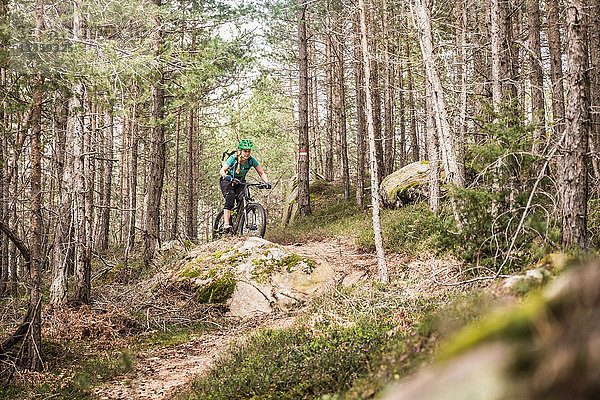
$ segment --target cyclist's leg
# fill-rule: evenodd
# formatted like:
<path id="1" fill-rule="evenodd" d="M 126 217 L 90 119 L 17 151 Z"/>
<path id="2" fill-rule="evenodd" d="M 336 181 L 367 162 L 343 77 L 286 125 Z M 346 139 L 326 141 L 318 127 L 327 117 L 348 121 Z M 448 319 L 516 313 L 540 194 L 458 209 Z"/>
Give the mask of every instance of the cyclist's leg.
<path id="1" fill-rule="evenodd" d="M 224 211 L 223 218 L 224 216 L 224 226 L 230 228 L 230 223 L 231 211 L 233 208 L 235 202 L 235 198 L 236 194 L 234 187 L 231 182 L 224 180 L 220 181 L 222 191 L 225 198 Z"/>

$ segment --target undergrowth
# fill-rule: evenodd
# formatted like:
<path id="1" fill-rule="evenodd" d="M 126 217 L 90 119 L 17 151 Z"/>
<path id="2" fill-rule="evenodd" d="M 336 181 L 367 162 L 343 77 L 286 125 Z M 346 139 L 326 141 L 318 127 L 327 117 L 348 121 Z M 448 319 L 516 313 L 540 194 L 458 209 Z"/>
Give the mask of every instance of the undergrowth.
<path id="1" fill-rule="evenodd" d="M 330 237 L 351 235 L 367 226 L 370 220 L 366 211 L 356 205 L 355 192 L 351 191 L 349 200 L 343 200 L 343 187 L 339 184 L 320 180 L 311 184 L 310 191 L 311 211 L 310 215 L 294 221 L 287 226 L 268 227 L 265 238 L 270 241 L 286 245 L 302 242 L 317 241 Z"/>
<path id="2" fill-rule="evenodd" d="M 218 400 L 225 399 L 251 399 L 255 400 L 286 399 L 362 399 L 371 398 L 389 383 L 411 373 L 423 363 L 429 363 L 434 359 L 439 340 L 447 337 L 461 327 L 479 317 L 489 303 L 480 297 L 430 298 L 402 299 L 400 287 L 365 284 L 364 286 L 329 292 L 314 301 L 305 312 L 300 326 L 281 330 L 262 330 L 242 343 L 233 345 L 227 355 L 216 363 L 207 375 L 193 383 L 191 393 L 181 398 Z"/>

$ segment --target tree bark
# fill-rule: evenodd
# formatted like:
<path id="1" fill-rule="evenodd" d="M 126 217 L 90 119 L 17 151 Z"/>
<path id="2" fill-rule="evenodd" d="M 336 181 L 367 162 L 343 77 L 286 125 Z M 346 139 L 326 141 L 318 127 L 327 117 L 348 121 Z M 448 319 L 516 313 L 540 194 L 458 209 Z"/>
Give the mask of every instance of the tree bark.
<path id="1" fill-rule="evenodd" d="M 390 56 L 392 45 L 393 37 L 389 37 L 390 35 L 388 28 L 390 11 L 388 8 L 387 0 L 382 0 L 382 34 L 384 42 L 383 49 L 383 59 L 384 85 L 384 138 L 384 177 L 390 174 L 394 171 L 395 155 L 395 132 L 394 109 L 394 69 L 390 61 Z"/>
<path id="2" fill-rule="evenodd" d="M 144 222 L 143 226 L 144 264 L 148 267 L 155 256 L 160 244 L 160 208 L 165 167 L 165 144 L 163 119 L 164 115 L 164 80 L 161 66 L 153 75 L 151 85 L 150 111 L 151 119 L 149 141 L 150 146 L 147 182 L 144 201 Z M 152 16 L 154 28 L 150 36 L 152 51 L 155 58 L 159 60 L 161 54 L 162 38 L 162 24 L 158 9 L 162 6 L 162 0 L 150 0 L 155 9 Z"/>
<path id="3" fill-rule="evenodd" d="M 411 151 L 412 157 L 412 161 L 415 162 L 419 160 L 419 146 L 417 136 L 416 120 L 415 111 L 414 91 L 412 73 L 412 69 L 410 49 L 408 38 L 406 38 L 406 49 L 407 71 L 407 78 L 409 103 L 410 123 Z"/>
<path id="4" fill-rule="evenodd" d="M 466 52 L 467 45 L 466 40 L 467 18 L 464 0 L 456 0 L 455 16 L 457 57 L 456 70 L 457 90 L 460 94 L 460 108 L 457 114 L 456 122 L 457 128 L 457 138 L 456 149 L 459 174 L 463 177 L 465 176 L 465 153 L 467 102 L 467 68 L 465 65 L 467 59 Z M 427 143 L 431 143 L 428 139 Z"/>
<path id="5" fill-rule="evenodd" d="M 591 0 L 590 9 L 590 19 L 588 31 L 589 35 L 590 63 L 591 69 L 589 74 L 590 78 L 590 89 L 591 113 L 590 117 L 591 121 L 590 140 L 592 155 L 592 162 L 596 182 L 600 181 L 600 87 L 600 0 Z"/>
<path id="6" fill-rule="evenodd" d="M 75 77 L 76 81 L 73 85 L 72 95 L 69 101 L 69 114 L 67 122 L 67 140 L 72 137 L 73 145 L 73 161 L 74 165 L 73 188 L 74 264 L 74 296 L 77 301 L 88 304 L 89 298 L 89 264 L 86 258 L 89 239 L 86 235 L 86 207 L 85 160 L 86 156 L 85 147 L 85 135 L 84 108 L 85 88 L 82 82 Z M 77 40 L 83 40 L 83 23 L 81 13 L 81 2 L 76 2 L 74 8 L 73 36 Z"/>
<path id="7" fill-rule="evenodd" d="M 35 76 L 32 99 L 30 142 L 31 148 L 30 156 L 31 160 L 30 238 L 30 245 L 31 257 L 29 269 L 30 277 L 30 301 L 29 305 L 30 325 L 26 342 L 28 368 L 36 372 L 42 370 L 44 366 L 41 337 L 41 304 L 42 300 L 41 285 L 41 279 L 44 258 L 43 251 L 42 189 L 41 185 L 42 177 L 42 116 L 43 86 L 44 78 L 39 73 Z M 40 35 L 43 28 L 43 0 L 37 0 L 36 5 L 36 36 Z"/>
<path id="8" fill-rule="evenodd" d="M 365 104 L 366 99 L 365 91 L 366 81 L 365 83 L 364 67 L 360 45 L 360 15 L 356 13 L 355 28 L 354 54 L 356 97 L 357 119 L 357 165 L 356 188 L 356 202 L 359 207 L 364 207 L 364 202 L 365 154 L 366 121 Z"/>
<path id="9" fill-rule="evenodd" d="M 299 140 L 298 177 L 298 195 L 299 215 L 302 217 L 310 214 L 309 177 L 309 143 L 308 120 L 308 69 L 307 46 L 306 21 L 307 5 L 299 0 L 298 5 L 298 34 L 299 56 Z"/>
<path id="10" fill-rule="evenodd" d="M 7 122 L 8 103 L 6 99 L 0 102 L 0 207 L 0 220 L 5 221 L 9 221 L 10 216 L 9 209 L 9 193 L 10 183 L 9 178 L 8 147 L 8 139 L 9 131 Z M 7 284 L 9 277 L 9 238 L 0 231 L 0 295 L 4 295 L 7 290 Z M 7 76 L 9 41 L 9 37 L 5 34 L 0 40 L 0 84 L 3 91 L 7 93 Z M 0 0 L 0 22 L 4 27 L 8 22 L 8 0 Z"/>
<path id="11" fill-rule="evenodd" d="M 400 134 L 398 146 L 398 166 L 401 168 L 407 165 L 406 142 L 406 127 L 405 104 L 405 99 L 404 94 L 405 90 L 404 85 L 404 77 L 403 64 L 402 60 L 398 60 L 398 99 L 398 113 L 400 121 Z M 398 44 L 398 52 L 401 53 L 402 45 L 401 40 L 399 35 Z"/>
<path id="12" fill-rule="evenodd" d="M 345 89 L 344 58 L 344 33 L 339 14 L 336 19 L 335 42 L 333 47 L 334 63 L 334 81 L 336 86 L 334 91 L 335 105 L 334 103 L 335 117 L 336 121 L 335 126 L 337 131 L 336 135 L 339 139 L 339 159 L 341 170 L 341 174 L 344 190 L 344 200 L 348 200 L 350 196 L 350 182 L 348 160 L 347 131 L 346 105 L 345 101 L 346 93 Z"/>
<path id="13" fill-rule="evenodd" d="M 332 37 L 332 28 L 330 12 L 331 11 L 327 10 L 326 21 L 326 27 L 327 31 L 325 39 L 326 87 L 326 109 L 327 113 L 326 118 L 325 164 L 325 179 L 330 182 L 334 180 L 334 166 L 333 157 L 334 137 L 333 120 L 334 122 L 333 111 L 334 107 L 333 100 L 333 92 L 334 88 L 333 75 Z"/>
<path id="14" fill-rule="evenodd" d="M 94 214 L 93 235 L 94 239 L 92 243 L 95 250 L 100 251 L 105 244 L 106 239 L 102 237 L 104 232 L 102 225 L 102 219 L 103 209 L 105 202 L 105 195 L 106 161 L 107 155 L 105 145 L 105 141 L 104 116 L 102 108 L 98 104 L 90 106 L 91 132 L 91 145 L 87 152 L 94 152 L 94 156 L 89 164 L 94 168 L 95 174 L 92 187 L 96 186 L 94 202 L 99 209 Z M 88 186 L 90 181 L 87 178 Z"/>
<path id="15" fill-rule="evenodd" d="M 460 173 L 458 166 L 456 154 L 456 140 L 449 124 L 443 90 L 437 69 L 433 52 L 431 24 L 429 11 L 426 7 L 424 0 L 415 0 L 414 5 L 414 10 L 415 24 L 419 32 L 419 37 L 427 78 L 431 85 L 431 96 L 435 112 L 436 126 L 438 133 L 439 143 L 442 150 L 442 158 L 447 180 L 459 187 L 464 187 L 464 178 Z"/>
<path id="16" fill-rule="evenodd" d="M 389 280 L 381 231 L 380 214 L 379 180 L 378 173 L 374 126 L 373 98 L 370 85 L 366 84 L 365 89 L 367 130 L 369 137 L 370 167 L 371 177 L 372 220 L 378 265 L 378 274 L 380 282 L 388 282 Z M 367 40 L 368 34 L 366 20 L 366 9 L 364 0 L 359 0 L 360 26 L 361 48 L 366 82 L 371 82 L 371 57 Z"/>
<path id="17" fill-rule="evenodd" d="M 536 154 L 540 153 L 544 145 L 545 139 L 544 127 L 545 123 L 544 94 L 543 95 L 544 88 L 540 38 L 540 14 L 538 0 L 528 0 L 529 34 L 529 49 L 530 53 L 529 58 L 531 81 L 532 124 L 534 125 L 532 152 Z"/>
<path id="18" fill-rule="evenodd" d="M 428 203 L 431 210 L 435 212 L 439 209 L 440 203 L 440 186 L 439 182 L 440 178 L 439 163 L 439 149 L 434 117 L 434 107 L 432 103 L 431 84 L 426 80 L 425 85 L 426 91 L 425 95 L 426 107 L 426 135 L 428 143 L 427 150 L 428 150 L 429 166 L 429 198 Z"/>
<path id="19" fill-rule="evenodd" d="M 376 162 L 378 173 L 378 184 L 383 179 L 385 170 L 383 148 L 383 139 L 381 110 L 382 106 L 381 101 L 381 95 L 379 77 L 379 72 L 380 66 L 378 60 L 377 41 L 377 37 L 373 2 L 366 11 L 369 18 L 369 24 L 371 43 L 371 48 L 374 56 L 370 58 L 370 80 L 368 81 L 370 86 L 370 93 L 372 98 L 373 126 L 375 136 L 376 154 Z"/>
<path id="20" fill-rule="evenodd" d="M 126 233 L 126 254 L 129 255 L 135 244 L 136 232 L 137 195 L 137 183 L 138 161 L 138 151 L 139 137 L 137 119 L 137 111 L 135 106 L 130 124 L 130 139 L 131 143 L 130 152 L 130 159 L 129 184 L 128 202 L 129 210 L 128 217 L 129 221 L 127 225 L 129 229 Z"/>
<path id="21" fill-rule="evenodd" d="M 66 128 L 69 110 L 68 101 L 62 101 L 56 132 L 56 177 L 58 184 L 58 196 L 57 215 L 55 227 L 54 243 L 52 255 L 52 282 L 50 288 L 50 304 L 55 305 L 64 304 L 67 299 L 67 282 L 70 256 L 73 250 L 71 239 L 73 226 L 72 222 L 73 180 L 74 176 L 73 165 L 73 131 Z"/>
<path id="22" fill-rule="evenodd" d="M 492 0 L 491 5 L 491 46 L 492 68 L 492 94 L 494 109 L 495 112 L 500 112 L 500 104 L 505 103 L 516 96 L 516 87 L 512 81 L 512 64 L 510 36 L 509 31 L 511 27 L 511 21 L 508 10 L 509 4 L 509 0 Z"/>
<path id="23" fill-rule="evenodd" d="M 114 153 L 113 149 L 114 131 L 114 118 L 112 109 L 109 109 L 105 117 L 104 131 L 105 129 L 104 142 L 105 165 L 104 170 L 103 204 L 100 213 L 100 230 L 99 241 L 97 245 L 99 249 L 104 251 L 108 250 L 109 244 L 109 240 L 111 208 L 111 199 L 113 160 Z"/>
<path id="24" fill-rule="evenodd" d="M 554 140 L 559 140 L 565 127 L 565 110 L 563 82 L 562 61 L 561 43 L 558 6 L 558 0 L 547 0 L 548 43 L 550 58 L 550 75 L 552 90 L 553 129 L 553 134 Z"/>
<path id="25" fill-rule="evenodd" d="M 175 157 L 174 174 L 174 187 L 173 210 L 173 217 L 171 231 L 171 240 L 176 240 L 178 236 L 178 227 L 179 223 L 178 219 L 179 209 L 179 168 L 180 170 L 179 161 L 180 133 L 181 123 L 181 107 L 179 107 L 177 111 L 175 146 L 174 157 Z"/>
<path id="26" fill-rule="evenodd" d="M 186 140 L 186 156 L 187 160 L 186 183 L 186 204 L 185 233 L 187 238 L 193 243 L 197 243 L 197 239 L 198 235 L 197 230 L 197 216 L 198 208 L 195 190 L 196 184 L 195 175 L 196 163 L 195 144 L 194 115 L 195 111 L 192 107 L 189 112 Z"/>
<path id="27" fill-rule="evenodd" d="M 316 50 L 315 41 L 311 41 L 311 45 L 313 62 L 312 77 L 311 79 L 312 83 L 312 93 L 311 108 L 312 128 L 314 132 L 313 149 L 315 164 L 314 169 L 318 174 L 323 174 L 323 157 L 321 143 L 321 132 L 319 118 L 319 104 L 318 81 L 318 77 L 316 63 Z"/>
<path id="28" fill-rule="evenodd" d="M 562 149 L 563 154 L 562 161 L 559 165 L 559 187 L 561 199 L 562 223 L 562 244 L 566 247 L 576 246 L 585 250 L 589 248 L 587 233 L 587 209 L 588 191 L 587 178 L 589 111 L 589 91 L 588 62 L 586 42 L 587 35 L 585 18 L 586 12 L 584 0 L 572 0 L 566 9 L 567 20 L 567 91 L 566 128 Z"/>

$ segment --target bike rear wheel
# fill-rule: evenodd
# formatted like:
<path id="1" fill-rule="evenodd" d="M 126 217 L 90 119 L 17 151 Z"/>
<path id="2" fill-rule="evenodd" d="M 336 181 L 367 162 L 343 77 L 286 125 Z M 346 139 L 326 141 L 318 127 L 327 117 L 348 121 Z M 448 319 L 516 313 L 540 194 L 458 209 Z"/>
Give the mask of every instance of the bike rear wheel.
<path id="1" fill-rule="evenodd" d="M 255 203 L 250 203 L 246 209 L 246 213 L 242 215 L 241 225 L 240 230 L 241 235 L 249 236 L 264 237 L 266 229 L 266 213 L 264 209 L 261 204 Z"/>

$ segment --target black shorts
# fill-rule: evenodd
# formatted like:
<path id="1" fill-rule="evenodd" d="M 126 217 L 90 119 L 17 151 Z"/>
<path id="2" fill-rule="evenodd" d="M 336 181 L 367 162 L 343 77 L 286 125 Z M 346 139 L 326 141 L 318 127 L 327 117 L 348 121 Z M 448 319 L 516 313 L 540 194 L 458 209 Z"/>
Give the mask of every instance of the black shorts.
<path id="1" fill-rule="evenodd" d="M 235 200 L 237 196 L 241 193 L 243 189 L 243 185 L 233 185 L 231 181 L 228 181 L 220 177 L 220 185 L 225 201 L 224 209 L 231 210 L 234 208 Z"/>

